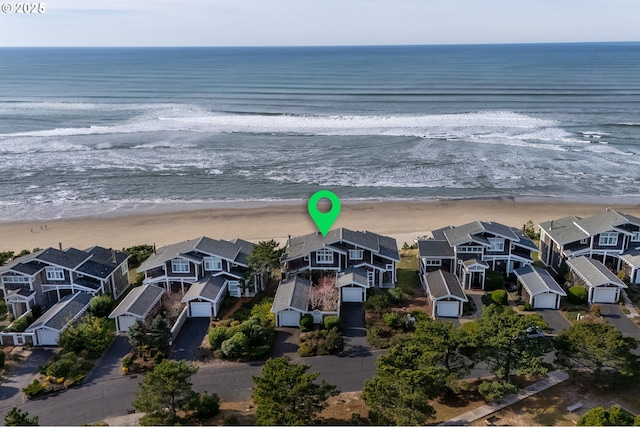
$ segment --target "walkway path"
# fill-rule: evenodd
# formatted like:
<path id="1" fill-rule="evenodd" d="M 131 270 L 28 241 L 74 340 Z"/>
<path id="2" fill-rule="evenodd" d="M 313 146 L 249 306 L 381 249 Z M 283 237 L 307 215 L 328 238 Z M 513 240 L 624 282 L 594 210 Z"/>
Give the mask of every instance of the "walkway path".
<path id="1" fill-rule="evenodd" d="M 547 374 L 547 378 L 525 388 L 516 394 L 512 394 L 483 406 L 482 406 L 451 419 L 440 425 L 467 425 L 474 421 L 487 416 L 495 412 L 529 397 L 560 383 L 568 379 L 569 375 L 563 371 L 554 371 Z"/>
<path id="2" fill-rule="evenodd" d="M 630 300 L 627 295 L 624 289 L 621 293 L 624 303 L 625 308 L 630 311 L 628 315 L 627 313 L 627 317 L 632 319 L 640 317 L 640 316 Z"/>

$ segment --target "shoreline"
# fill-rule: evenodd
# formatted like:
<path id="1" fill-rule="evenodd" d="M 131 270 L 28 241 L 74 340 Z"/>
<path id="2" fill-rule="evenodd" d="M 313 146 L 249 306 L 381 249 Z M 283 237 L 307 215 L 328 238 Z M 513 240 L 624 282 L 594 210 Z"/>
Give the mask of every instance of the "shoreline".
<path id="1" fill-rule="evenodd" d="M 0 222 L 0 251 L 53 247 L 76 247 L 82 250 L 96 245 L 118 249 L 139 244 L 156 244 L 158 247 L 205 235 L 215 239 L 228 239 L 240 238 L 254 242 L 273 239 L 283 244 L 289 236 L 304 235 L 318 230 L 307 213 L 306 200 L 298 203 L 274 204 L 258 207 L 235 207 L 196 209 L 165 212 L 150 212 L 61 219 Z M 457 226 L 476 220 L 493 221 L 520 228 L 529 220 L 537 223 L 570 215 L 583 217 L 602 212 L 608 207 L 640 217 L 640 205 L 625 203 L 584 203 L 563 200 L 526 201 L 521 198 L 492 199 L 417 201 L 344 202 L 339 216 L 332 228 L 344 227 L 355 230 L 366 230 L 395 237 L 399 246 L 408 243 L 432 230 L 450 225 Z"/>

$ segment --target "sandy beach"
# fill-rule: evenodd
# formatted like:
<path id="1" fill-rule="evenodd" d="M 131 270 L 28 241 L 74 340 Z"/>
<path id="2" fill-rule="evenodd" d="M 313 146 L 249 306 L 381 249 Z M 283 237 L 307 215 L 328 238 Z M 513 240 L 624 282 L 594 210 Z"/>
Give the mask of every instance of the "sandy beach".
<path id="1" fill-rule="evenodd" d="M 225 239 L 241 238 L 252 241 L 275 239 L 283 243 L 289 235 L 295 236 L 317 231 L 306 210 L 306 204 L 293 205 L 277 205 L 255 208 L 214 209 L 107 217 L 93 217 L 45 221 L 9 222 L 0 223 L 0 251 L 53 247 L 76 247 L 82 249 L 97 245 L 119 249 L 133 245 L 146 243 L 161 246 L 204 235 L 214 238 Z M 528 202 L 505 200 L 464 200 L 460 201 L 417 202 L 390 202 L 345 204 L 333 228 L 344 227 L 356 230 L 368 230 L 396 237 L 400 247 L 405 242 L 411 242 L 418 236 L 425 235 L 428 231 L 449 225 L 461 225 L 474 220 L 489 220 L 521 228 L 529 219 L 536 223 L 569 215 L 586 216 L 605 211 L 607 205 L 574 203 Z M 609 205 L 610 208 L 640 217 L 640 205 Z"/>

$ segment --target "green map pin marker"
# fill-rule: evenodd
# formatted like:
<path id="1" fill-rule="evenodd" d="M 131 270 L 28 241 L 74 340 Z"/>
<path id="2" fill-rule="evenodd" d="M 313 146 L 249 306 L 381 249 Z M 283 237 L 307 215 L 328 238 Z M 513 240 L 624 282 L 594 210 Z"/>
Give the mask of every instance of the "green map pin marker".
<path id="1" fill-rule="evenodd" d="M 327 236 L 326 235 L 339 215 L 341 208 L 341 204 L 337 195 L 330 191 L 326 190 L 322 190 L 313 194 L 309 200 L 308 205 L 308 212 L 323 236 Z M 328 199 L 331 203 L 331 209 L 327 212 L 322 212 L 317 208 L 317 204 L 322 199 Z"/>

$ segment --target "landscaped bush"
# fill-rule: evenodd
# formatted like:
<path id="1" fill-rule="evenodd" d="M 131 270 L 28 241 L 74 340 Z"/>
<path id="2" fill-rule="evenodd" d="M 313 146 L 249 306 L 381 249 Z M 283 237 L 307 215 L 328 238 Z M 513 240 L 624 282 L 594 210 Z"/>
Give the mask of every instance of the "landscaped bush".
<path id="1" fill-rule="evenodd" d="M 195 403 L 196 417 L 201 420 L 205 420 L 219 413 L 220 400 L 217 394 L 210 395 L 206 393 L 200 393 Z"/>
<path id="2" fill-rule="evenodd" d="M 485 278 L 485 291 L 492 291 L 498 289 L 502 289 L 505 281 L 503 276 L 501 272 L 495 271 L 487 271 Z"/>
<path id="3" fill-rule="evenodd" d="M 333 328 L 327 333 L 325 342 L 324 346 L 329 354 L 335 354 L 343 351 L 344 347 L 344 339 L 341 333 L 337 329 Z"/>
<path id="4" fill-rule="evenodd" d="M 588 293 L 587 289 L 581 286 L 573 286 L 568 289 L 567 297 L 570 303 L 580 305 L 586 305 L 588 300 Z"/>
<path id="5" fill-rule="evenodd" d="M 300 343 L 298 347 L 298 352 L 299 356 L 304 357 L 313 356 L 315 353 L 314 347 L 309 343 Z"/>
<path id="6" fill-rule="evenodd" d="M 400 287 L 396 287 L 389 290 L 388 293 L 389 298 L 393 304 L 400 304 L 408 298 L 408 296 Z"/>
<path id="7" fill-rule="evenodd" d="M 5 365 L 5 354 L 2 348 L 0 348 L 0 369 L 4 367 Z"/>
<path id="8" fill-rule="evenodd" d="M 60 335 L 58 343 L 61 348 L 66 352 L 71 352 L 78 353 L 83 350 L 87 350 L 90 357 L 95 358 L 102 354 L 111 344 L 115 336 L 115 327 L 112 321 L 90 315 L 83 318 L 81 322 L 76 325 L 73 325 L 64 330 Z"/>
<path id="9" fill-rule="evenodd" d="M 516 393 L 518 389 L 515 385 L 505 381 L 483 381 L 478 387 L 478 393 L 487 401 L 492 401 L 503 397 L 509 394 Z"/>
<path id="10" fill-rule="evenodd" d="M 44 392 L 45 388 L 37 379 L 34 379 L 33 382 L 23 389 L 22 390 L 27 398 L 27 399 L 31 399 L 41 393 Z"/>
<path id="11" fill-rule="evenodd" d="M 4 299 L 0 299 L 0 321 L 5 320 L 7 316 L 8 312 L 8 310 L 6 302 L 5 303 Z"/>
<path id="12" fill-rule="evenodd" d="M 303 357 L 310 356 L 336 354 L 344 349 L 344 340 L 339 330 L 335 328 L 328 330 L 322 329 L 311 332 L 305 332 L 300 334 L 300 343 L 298 347 L 298 354 Z"/>
<path id="13" fill-rule="evenodd" d="M 94 316 L 106 318 L 110 314 L 114 307 L 114 301 L 113 297 L 109 294 L 102 295 L 98 295 L 91 298 L 90 303 L 89 310 Z"/>
<path id="14" fill-rule="evenodd" d="M 237 332 L 230 338 L 226 340 L 222 343 L 220 348 L 224 355 L 230 358 L 238 358 L 242 356 L 248 350 L 249 346 L 249 339 L 245 334 L 241 332 Z"/>
<path id="15" fill-rule="evenodd" d="M 507 293 L 505 290 L 501 289 L 495 289 L 491 294 L 491 298 L 494 303 L 498 305 L 506 305 L 507 303 Z"/>
<path id="16" fill-rule="evenodd" d="M 385 325 L 395 329 L 399 327 L 400 323 L 400 320 L 398 314 L 394 312 L 388 312 L 383 314 L 382 318 L 383 322 Z"/>
<path id="17" fill-rule="evenodd" d="M 557 282 L 561 285 L 565 284 L 567 281 L 569 274 L 570 270 L 566 262 L 563 260 L 557 270 L 557 273 L 555 278 Z"/>
<path id="18" fill-rule="evenodd" d="M 218 325 L 220 326 L 212 326 L 208 333 L 208 337 L 210 345 L 212 349 L 219 349 L 223 342 L 231 337 L 229 333 L 230 328 L 226 326 Z"/>
<path id="19" fill-rule="evenodd" d="M 306 314 L 301 317 L 300 322 L 300 327 L 302 332 L 306 332 L 309 331 L 313 329 L 313 316 L 310 314 Z"/>
<path id="20" fill-rule="evenodd" d="M 56 378 L 60 378 L 75 377 L 83 375 L 90 370 L 93 365 L 91 362 L 82 357 L 78 356 L 71 352 L 67 353 L 63 353 L 58 359 L 53 361 L 47 366 L 45 371 L 46 375 L 52 376 Z"/>
<path id="21" fill-rule="evenodd" d="M 596 407 L 591 409 L 579 418 L 577 425 L 580 426 L 624 426 L 639 425 L 633 421 L 635 421 L 634 416 L 617 406 L 613 406 L 606 410 L 602 407 Z"/>
<path id="22" fill-rule="evenodd" d="M 375 311 L 381 315 L 383 310 L 390 308 L 392 304 L 388 295 L 389 294 L 381 293 L 372 296 L 368 298 L 365 304 L 365 309 Z"/>
<path id="23" fill-rule="evenodd" d="M 325 329 L 330 330 L 334 328 L 341 330 L 341 320 L 339 316 L 325 316 L 323 320 L 323 324 L 325 328 Z"/>
<path id="24" fill-rule="evenodd" d="M 374 347 L 381 349 L 389 348 L 391 344 L 390 337 L 394 335 L 388 328 L 377 327 L 373 326 L 375 327 L 368 328 L 366 332 L 366 337 L 368 344 Z"/>
<path id="25" fill-rule="evenodd" d="M 24 332 L 29 326 L 33 320 L 33 318 L 31 314 L 28 315 L 20 318 L 12 322 L 11 326 L 10 331 L 17 332 Z"/>

